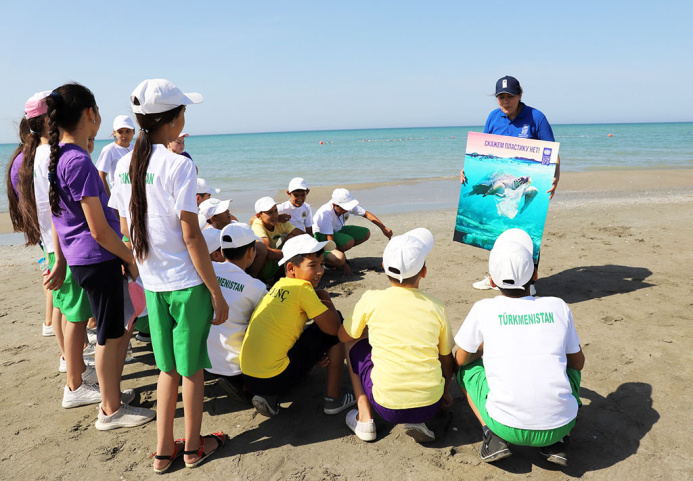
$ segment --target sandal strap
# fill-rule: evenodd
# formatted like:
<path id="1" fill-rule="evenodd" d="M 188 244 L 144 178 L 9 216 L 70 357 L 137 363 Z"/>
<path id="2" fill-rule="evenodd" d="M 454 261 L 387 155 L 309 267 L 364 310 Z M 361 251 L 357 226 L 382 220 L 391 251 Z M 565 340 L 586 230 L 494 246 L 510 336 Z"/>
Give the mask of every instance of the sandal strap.
<path id="1" fill-rule="evenodd" d="M 198 449 L 190 450 L 184 450 L 183 453 L 185 455 L 196 455 L 199 457 L 203 456 L 204 450 L 204 437 L 200 435 L 200 446 Z"/>

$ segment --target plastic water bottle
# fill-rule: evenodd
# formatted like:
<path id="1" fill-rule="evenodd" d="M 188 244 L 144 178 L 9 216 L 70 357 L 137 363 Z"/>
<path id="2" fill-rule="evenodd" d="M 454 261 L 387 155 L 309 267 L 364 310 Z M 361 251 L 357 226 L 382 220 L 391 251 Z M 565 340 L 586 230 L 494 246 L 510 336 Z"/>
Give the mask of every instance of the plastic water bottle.
<path id="1" fill-rule="evenodd" d="M 49 263 L 46 259 L 42 257 L 37 262 L 39 267 L 41 271 L 44 275 L 49 275 L 50 273 L 50 268 Z"/>

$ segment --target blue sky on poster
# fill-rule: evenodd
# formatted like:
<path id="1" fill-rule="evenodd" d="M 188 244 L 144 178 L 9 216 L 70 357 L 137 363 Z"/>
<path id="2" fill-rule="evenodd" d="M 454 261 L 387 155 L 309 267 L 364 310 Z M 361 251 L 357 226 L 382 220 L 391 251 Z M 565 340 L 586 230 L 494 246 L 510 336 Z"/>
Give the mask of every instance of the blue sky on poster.
<path id="1" fill-rule="evenodd" d="M 688 23 L 693 14 L 693 3 L 680 1 L 486 2 L 408 2 L 374 1 L 326 2 L 151 1 L 141 2 L 37 2 L 5 2 L 0 23 L 0 93 L 0 142 L 14 142 L 24 101 L 35 91 L 53 88 L 68 81 L 77 81 L 93 89 L 105 120 L 98 138 L 108 137 L 113 116 L 129 112 L 128 95 L 145 78 L 166 77 L 184 90 L 203 93 L 205 102 L 188 110 L 186 131 L 197 134 L 391 127 L 482 125 L 495 103 L 492 94 L 496 78 L 511 73 L 523 83 L 525 102 L 542 110 L 552 123 L 661 122 L 693 120 L 689 95 L 693 64 L 690 60 L 693 40 Z"/>

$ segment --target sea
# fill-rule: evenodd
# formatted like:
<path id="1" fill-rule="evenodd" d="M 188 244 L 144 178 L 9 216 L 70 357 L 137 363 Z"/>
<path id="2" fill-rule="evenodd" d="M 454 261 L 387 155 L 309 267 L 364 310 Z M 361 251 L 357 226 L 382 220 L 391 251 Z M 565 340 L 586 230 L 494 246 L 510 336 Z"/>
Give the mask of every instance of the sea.
<path id="1" fill-rule="evenodd" d="M 456 177 L 463 166 L 467 132 L 483 132 L 483 126 L 436 127 L 288 132 L 214 135 L 192 135 L 186 139 L 186 150 L 193 158 L 201 176 L 212 186 L 221 189 L 223 197 L 248 201 L 267 195 L 273 196 L 286 187 L 290 179 L 297 176 L 304 177 L 311 187 L 395 182 L 416 179 Z M 561 171 L 680 168 L 693 168 L 693 123 L 595 124 L 554 125 L 553 130 L 560 149 Z M 4 171 L 16 144 L 0 145 L 0 163 Z M 7 212 L 6 183 L 2 182 L 0 198 L 0 212 Z M 104 146 L 112 141 L 97 139 L 93 156 L 95 160 Z"/>

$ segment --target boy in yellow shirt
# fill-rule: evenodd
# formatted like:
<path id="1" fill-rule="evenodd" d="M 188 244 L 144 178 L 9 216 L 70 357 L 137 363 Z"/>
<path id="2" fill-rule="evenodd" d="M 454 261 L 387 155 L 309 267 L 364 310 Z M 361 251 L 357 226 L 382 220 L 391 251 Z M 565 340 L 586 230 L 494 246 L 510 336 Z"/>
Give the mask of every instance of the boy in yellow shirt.
<path id="1" fill-rule="evenodd" d="M 285 265 L 286 277 L 277 281 L 253 312 L 241 349 L 240 364 L 245 384 L 254 395 L 252 402 L 258 412 L 268 417 L 274 417 L 279 412 L 279 396 L 290 389 L 316 364 L 322 361 L 327 353 L 327 384 L 324 410 L 325 414 L 337 414 L 356 404 L 354 394 L 341 388 L 341 376 L 344 360 L 344 348 L 336 336 L 340 325 L 340 318 L 327 292 L 316 288 L 324 272 L 323 251 L 336 247 L 332 241 L 319 242 L 306 233 L 287 240 L 279 265 Z M 304 329 L 308 319 L 313 319 L 314 323 Z"/>
<path id="2" fill-rule="evenodd" d="M 362 441 L 376 440 L 376 428 L 372 415 L 371 408 L 387 421 L 396 424 L 404 424 L 405 433 L 419 442 L 435 441 L 435 434 L 424 424 L 442 408 L 450 407 L 452 400 L 448 388 L 454 369 L 454 360 L 451 351 L 453 339 L 445 308 L 441 301 L 418 290 L 419 283 L 427 274 L 426 257 L 433 247 L 434 239 L 428 229 L 418 228 L 391 239 L 383 253 L 383 266 L 391 284 L 389 289 L 378 291 L 367 291 L 357 303 L 351 316 L 346 319 L 339 331 L 339 338 L 346 345 L 352 383 L 357 400 L 358 410 L 349 411 L 346 418 L 347 425 Z"/>

